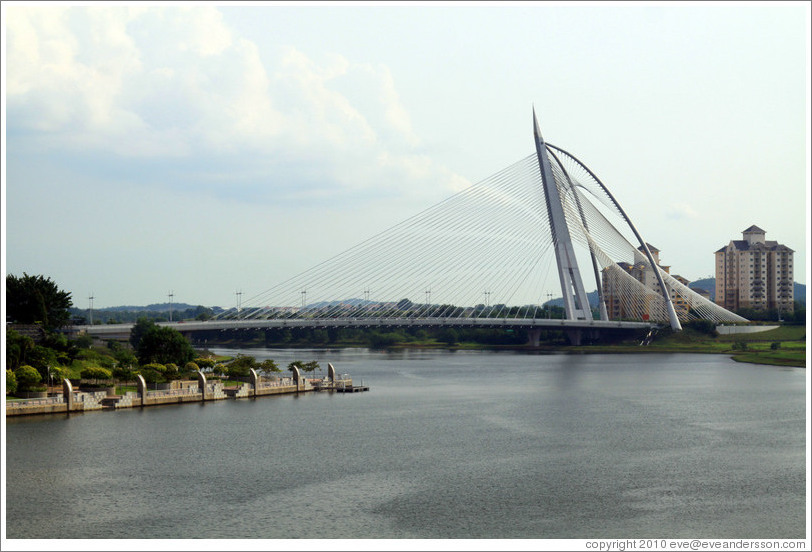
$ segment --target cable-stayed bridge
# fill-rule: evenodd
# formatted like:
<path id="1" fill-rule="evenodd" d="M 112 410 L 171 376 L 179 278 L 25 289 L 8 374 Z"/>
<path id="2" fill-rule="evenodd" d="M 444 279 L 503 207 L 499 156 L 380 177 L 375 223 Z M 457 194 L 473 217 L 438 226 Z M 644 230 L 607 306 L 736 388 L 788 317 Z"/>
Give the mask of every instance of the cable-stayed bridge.
<path id="1" fill-rule="evenodd" d="M 585 331 L 593 334 L 607 328 L 638 330 L 666 325 L 677 331 L 686 320 L 703 319 L 724 323 L 747 321 L 689 289 L 686 281 L 659 266 L 658 259 L 610 191 L 589 168 L 568 152 L 544 141 L 534 111 L 533 118 L 536 151 L 490 177 L 327 260 L 263 292 L 205 322 L 188 322 L 172 325 L 185 332 L 221 329 L 364 327 L 495 327 L 527 329 L 531 343 L 536 342 L 542 329 L 566 329 L 572 342 L 578 343 Z M 564 300 L 565 319 L 545 319 L 542 304 L 559 290 Z M 76 327 L 101 338 L 127 332 L 132 324 Z M 589 305 L 587 288 L 597 290 L 597 304 Z"/>

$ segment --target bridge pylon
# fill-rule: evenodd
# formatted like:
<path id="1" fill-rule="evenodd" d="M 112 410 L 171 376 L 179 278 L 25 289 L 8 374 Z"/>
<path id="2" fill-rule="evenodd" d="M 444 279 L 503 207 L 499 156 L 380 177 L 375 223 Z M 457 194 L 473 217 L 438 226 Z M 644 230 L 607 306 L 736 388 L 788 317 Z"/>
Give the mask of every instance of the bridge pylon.
<path id="1" fill-rule="evenodd" d="M 559 190 L 554 178 L 545 143 L 540 131 L 535 109 L 533 109 L 534 129 L 535 142 L 542 180 L 547 211 L 552 233 L 560 283 L 564 301 L 566 319 L 571 320 L 593 320 L 592 314 L 573 247 L 569 229 L 566 220 L 562 201 Z"/>

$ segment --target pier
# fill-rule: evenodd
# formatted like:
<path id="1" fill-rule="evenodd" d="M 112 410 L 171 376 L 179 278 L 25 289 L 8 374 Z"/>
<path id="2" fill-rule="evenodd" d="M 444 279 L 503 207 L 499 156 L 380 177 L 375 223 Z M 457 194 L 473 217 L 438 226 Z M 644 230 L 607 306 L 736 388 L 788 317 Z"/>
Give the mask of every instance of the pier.
<path id="1" fill-rule="evenodd" d="M 328 375 L 323 378 L 306 378 L 296 369 L 291 377 L 262 378 L 252 368 L 248 382 L 227 386 L 218 380 L 210 380 L 199 370 L 197 380 L 178 380 L 165 384 L 161 384 L 161 388 L 151 390 L 140 375 L 136 379 L 137 390 L 118 395 L 113 387 L 101 390 L 74 390 L 71 381 L 63 378 L 62 392 L 39 398 L 6 401 L 6 417 L 45 414 L 54 414 L 141 407 L 232 399 L 253 398 L 274 395 L 325 391 L 332 392 L 350 392 L 369 391 L 369 386 L 354 386 L 349 374 L 337 375 L 332 365 L 328 363 Z"/>

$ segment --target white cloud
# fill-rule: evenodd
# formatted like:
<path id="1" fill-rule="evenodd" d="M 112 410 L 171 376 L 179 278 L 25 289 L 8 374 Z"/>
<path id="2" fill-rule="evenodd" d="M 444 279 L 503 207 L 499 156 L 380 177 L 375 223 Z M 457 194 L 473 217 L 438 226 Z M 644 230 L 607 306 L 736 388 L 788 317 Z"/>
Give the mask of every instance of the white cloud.
<path id="1" fill-rule="evenodd" d="M 666 212 L 666 216 L 671 219 L 679 220 L 688 219 L 698 219 L 699 214 L 693 206 L 684 202 L 678 202 L 670 204 Z"/>
<path id="2" fill-rule="evenodd" d="M 323 186 L 337 186 L 346 190 L 386 190 L 404 193 L 449 191 L 460 186 L 462 180 L 417 151 L 421 142 L 398 95 L 395 80 L 387 66 L 352 61 L 338 53 L 325 52 L 318 62 L 293 46 L 260 51 L 256 43 L 234 34 L 216 8 L 198 6 L 162 8 L 16 6 L 8 9 L 8 76 L 7 97 L 9 129 L 35 134 L 41 147 L 76 152 L 156 159 L 187 158 L 234 155 L 250 164 L 268 158 L 319 167 Z"/>

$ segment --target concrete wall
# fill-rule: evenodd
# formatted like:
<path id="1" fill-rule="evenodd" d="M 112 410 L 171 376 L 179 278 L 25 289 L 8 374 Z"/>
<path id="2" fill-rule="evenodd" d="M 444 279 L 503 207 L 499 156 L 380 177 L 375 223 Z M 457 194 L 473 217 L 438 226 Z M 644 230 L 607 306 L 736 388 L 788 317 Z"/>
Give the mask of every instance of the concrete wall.
<path id="1" fill-rule="evenodd" d="M 6 402 L 6 416 L 34 415 L 39 414 L 63 414 L 96 410 L 140 407 L 197 402 L 230 398 L 243 398 L 310 391 L 316 390 L 306 379 L 300 377 L 298 382 L 288 378 L 272 382 L 261 382 L 258 377 L 256 385 L 248 383 L 226 390 L 220 381 L 208 382 L 202 372 L 196 386 L 190 387 L 188 381 L 185 386 L 172 389 L 150 391 L 141 377 L 137 378 L 138 392 L 126 392 L 123 396 L 108 396 L 107 391 L 83 392 L 74 392 L 69 380 L 63 380 L 63 392 L 47 398 Z"/>

